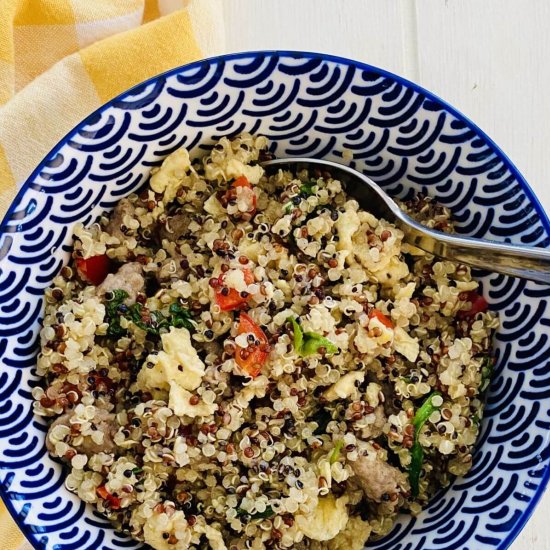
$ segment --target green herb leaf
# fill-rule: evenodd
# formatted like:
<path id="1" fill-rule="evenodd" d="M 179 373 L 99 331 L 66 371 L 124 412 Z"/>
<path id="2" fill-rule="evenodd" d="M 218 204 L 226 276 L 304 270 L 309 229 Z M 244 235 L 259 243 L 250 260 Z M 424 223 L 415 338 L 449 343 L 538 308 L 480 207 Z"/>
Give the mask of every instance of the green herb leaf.
<path id="1" fill-rule="evenodd" d="M 342 440 L 338 440 L 340 441 L 337 441 L 333 449 L 330 454 L 329 458 L 329 462 L 331 465 L 338 461 L 339 457 L 340 457 L 341 451 L 344 445 L 344 441 Z"/>
<path id="2" fill-rule="evenodd" d="M 125 317 L 134 322 L 138 327 L 146 329 L 142 320 L 141 312 L 142 312 L 143 307 L 140 303 L 136 303 L 129 307 Z"/>
<path id="3" fill-rule="evenodd" d="M 153 336 L 160 336 L 160 330 L 164 328 L 168 328 L 172 326 L 179 328 L 184 327 L 191 331 L 194 327 L 190 320 L 191 316 L 190 312 L 176 303 L 172 304 L 169 309 L 171 315 L 167 318 L 159 311 L 149 311 L 150 322 L 145 322 L 142 317 L 143 306 L 137 303 L 129 307 L 127 317 L 137 326 Z"/>
<path id="4" fill-rule="evenodd" d="M 148 311 L 147 317 L 151 320 L 144 320 L 142 313 L 145 308 L 142 304 L 138 303 L 128 306 L 122 311 L 120 307 L 128 296 L 126 291 L 118 289 L 113 292 L 113 298 L 106 305 L 106 319 L 109 323 L 107 335 L 114 338 L 119 338 L 126 335 L 127 331 L 121 327 L 120 322 L 121 317 L 124 317 L 149 334 L 159 338 L 161 329 L 173 326 L 177 328 L 186 328 L 193 331 L 194 326 L 191 320 L 191 313 L 177 302 L 172 304 L 169 308 L 169 317 L 165 316 L 159 311 Z"/>
<path id="5" fill-rule="evenodd" d="M 483 359 L 481 367 L 481 374 L 482 378 L 480 386 L 480 392 L 485 392 L 488 388 L 491 382 L 492 377 L 494 368 L 493 365 L 493 361 L 491 356 L 487 355 Z"/>
<path id="6" fill-rule="evenodd" d="M 300 356 L 304 357 L 318 353 L 320 348 L 325 348 L 325 353 L 332 354 L 338 352 L 338 347 L 328 339 L 314 332 L 308 332 L 304 333 L 297 319 L 292 317 L 290 317 L 286 320 L 292 324 L 294 336 L 294 346 L 297 352 Z"/>
<path id="7" fill-rule="evenodd" d="M 271 506 L 267 506 L 265 511 L 256 513 L 251 515 L 247 511 L 237 507 L 237 516 L 240 517 L 247 515 L 249 515 L 251 520 L 264 519 L 272 517 L 275 514 Z"/>
<path id="8" fill-rule="evenodd" d="M 338 347 L 328 339 L 316 333 L 311 332 L 307 332 L 303 334 L 304 340 L 301 352 L 301 356 L 306 356 L 314 354 L 318 352 L 320 348 L 325 348 L 327 354 L 333 354 L 338 351 Z"/>
<path id="9" fill-rule="evenodd" d="M 114 338 L 119 338 L 125 335 L 126 331 L 120 325 L 120 315 L 119 308 L 128 297 L 128 293 L 121 289 L 112 290 L 112 298 L 108 300 L 105 306 L 105 319 L 109 326 L 107 330 L 107 336 Z"/>
<path id="10" fill-rule="evenodd" d="M 419 485 L 420 475 L 422 468 L 424 453 L 423 447 L 417 442 L 415 442 L 411 450 L 411 463 L 409 469 L 409 480 L 410 482 L 412 495 L 415 497 L 419 495 Z"/>
<path id="11" fill-rule="evenodd" d="M 313 188 L 318 185 L 316 180 L 312 180 L 312 181 L 304 183 L 299 187 L 300 194 L 304 196 L 310 196 L 316 193 Z M 289 213 L 296 207 L 292 200 L 292 199 L 283 205 L 283 210 L 285 214 Z"/>
<path id="12" fill-rule="evenodd" d="M 306 183 L 305 183 L 300 186 L 300 192 L 306 196 L 310 196 L 314 194 L 315 192 L 313 188 L 313 187 L 317 186 L 317 182 L 315 181 L 311 181 Z"/>
<path id="13" fill-rule="evenodd" d="M 302 348 L 303 342 L 303 332 L 299 323 L 296 318 L 290 317 L 286 320 L 292 324 L 294 337 L 294 346 L 299 353 Z"/>
<path id="14" fill-rule="evenodd" d="M 415 437 L 417 437 L 420 430 L 425 423 L 434 411 L 439 410 L 440 406 L 433 405 L 433 397 L 441 397 L 441 394 L 438 392 L 432 392 L 417 411 L 413 419 L 412 423 L 415 428 Z"/>
<path id="15" fill-rule="evenodd" d="M 191 320 L 191 315 L 190 311 L 184 308 L 180 304 L 176 302 L 171 305 L 169 309 L 170 315 L 170 325 L 179 328 L 185 328 L 191 331 L 195 328 Z"/>
<path id="16" fill-rule="evenodd" d="M 422 467 L 424 452 L 419 440 L 420 430 L 434 411 L 438 410 L 441 407 L 433 404 L 433 398 L 437 396 L 441 397 L 440 392 L 432 392 L 417 411 L 413 419 L 412 424 L 415 429 L 413 446 L 411 450 L 411 461 L 409 469 L 409 479 L 413 496 L 418 496 L 419 490 L 419 480 Z"/>

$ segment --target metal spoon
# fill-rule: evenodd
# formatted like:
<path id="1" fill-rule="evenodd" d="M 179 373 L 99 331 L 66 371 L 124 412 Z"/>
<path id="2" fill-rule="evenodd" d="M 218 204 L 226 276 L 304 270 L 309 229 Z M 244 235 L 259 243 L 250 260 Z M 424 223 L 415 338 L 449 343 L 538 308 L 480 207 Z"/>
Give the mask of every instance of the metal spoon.
<path id="1" fill-rule="evenodd" d="M 550 250 L 520 245 L 506 244 L 494 241 L 473 238 L 444 233 L 423 226 L 404 213 L 394 201 L 370 178 L 351 168 L 331 161 L 303 157 L 301 158 L 284 158 L 263 162 L 262 166 L 267 169 L 289 169 L 295 172 L 305 168 L 311 170 L 317 168 L 329 172 L 331 176 L 345 184 L 347 192 L 357 200 L 365 210 L 394 224 L 404 232 L 406 242 L 436 256 L 478 268 L 544 283 L 550 284 Z"/>

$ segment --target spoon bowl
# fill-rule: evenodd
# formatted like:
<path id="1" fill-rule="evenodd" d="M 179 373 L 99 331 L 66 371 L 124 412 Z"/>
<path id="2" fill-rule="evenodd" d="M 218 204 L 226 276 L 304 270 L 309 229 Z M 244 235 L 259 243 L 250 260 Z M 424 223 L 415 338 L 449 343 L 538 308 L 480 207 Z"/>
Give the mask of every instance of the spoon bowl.
<path id="1" fill-rule="evenodd" d="M 379 218 L 383 218 L 397 226 L 404 234 L 404 241 L 438 257 L 473 267 L 543 283 L 550 284 L 550 250 L 520 245 L 509 244 L 446 233 L 429 228 L 417 222 L 408 215 L 371 179 L 353 168 L 332 161 L 303 157 L 297 158 L 282 158 L 263 162 L 262 166 L 267 170 L 278 169 L 288 169 L 294 172 L 304 169 L 318 169 L 329 172 L 333 178 L 340 180 L 346 187 L 346 191 L 358 201 L 361 206 Z"/>

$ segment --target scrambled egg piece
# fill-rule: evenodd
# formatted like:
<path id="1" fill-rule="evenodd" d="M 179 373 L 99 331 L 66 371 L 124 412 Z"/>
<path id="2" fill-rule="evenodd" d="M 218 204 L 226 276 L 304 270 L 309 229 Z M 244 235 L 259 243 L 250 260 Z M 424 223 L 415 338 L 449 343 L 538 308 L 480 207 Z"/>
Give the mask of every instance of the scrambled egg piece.
<path id="1" fill-rule="evenodd" d="M 415 288 L 416 286 L 414 282 L 409 282 L 409 283 L 402 287 L 401 287 L 396 291 L 395 296 L 395 300 L 399 300 L 404 298 L 409 299 L 411 299 L 414 293 Z"/>
<path id="2" fill-rule="evenodd" d="M 380 401 L 379 397 L 382 390 L 382 388 L 378 383 L 370 382 L 367 387 L 365 393 L 366 399 L 370 406 L 375 407 L 379 405 Z"/>
<path id="3" fill-rule="evenodd" d="M 344 530 L 339 533 L 336 537 L 328 542 L 327 545 L 328 550 L 362 550 L 372 530 L 370 524 L 359 517 L 355 516 L 349 518 L 349 520 Z"/>
<path id="4" fill-rule="evenodd" d="M 203 206 L 205 211 L 211 214 L 216 218 L 218 217 L 223 219 L 223 217 L 227 215 L 227 212 L 217 198 L 215 194 L 213 194 L 206 200 Z"/>
<path id="5" fill-rule="evenodd" d="M 376 269 L 375 274 L 377 281 L 384 286 L 393 286 L 395 282 L 404 279 L 409 273 L 409 269 L 405 261 L 400 260 L 398 256 L 395 255 L 390 258 L 388 265 L 384 268 Z"/>
<path id="6" fill-rule="evenodd" d="M 296 519 L 298 527 L 305 535 L 313 540 L 320 541 L 327 541 L 333 538 L 344 529 L 348 521 L 348 515 L 346 507 L 349 498 L 346 496 L 336 499 L 333 495 L 326 495 L 328 496 L 319 498 L 318 505 L 312 513 L 307 515 L 298 515 Z"/>
<path id="7" fill-rule="evenodd" d="M 188 151 L 184 148 L 180 148 L 166 157 L 158 171 L 152 174 L 150 181 L 151 188 L 156 192 L 164 194 L 164 202 L 169 203 L 175 198 L 178 190 L 182 185 L 183 180 L 191 166 L 191 164 Z"/>
<path id="8" fill-rule="evenodd" d="M 406 357 L 410 362 L 415 362 L 419 354 L 419 344 L 417 339 L 411 337 L 405 330 L 400 327 L 396 327 L 394 333 L 394 348 L 397 352 Z"/>
<path id="9" fill-rule="evenodd" d="M 212 550 L 228 550 L 225 544 L 221 533 L 216 529 L 206 524 L 205 534 Z"/>
<path id="10" fill-rule="evenodd" d="M 364 328 L 359 326 L 356 334 L 354 340 L 354 344 L 357 350 L 361 353 L 365 354 L 374 353 L 377 347 L 377 343 L 373 339 L 369 338 L 368 331 Z"/>
<path id="11" fill-rule="evenodd" d="M 250 183 L 257 184 L 262 176 L 264 172 L 263 168 L 259 165 L 251 166 L 244 163 L 236 159 L 229 159 L 225 168 L 226 179 L 237 178 L 243 175 L 247 178 Z"/>
<path id="12" fill-rule="evenodd" d="M 177 415 L 187 415 L 192 417 L 200 415 L 205 416 L 214 412 L 213 406 L 200 402 L 195 406 L 189 405 L 190 391 L 198 388 L 205 373 L 205 366 L 192 345 L 189 331 L 185 328 L 179 328 L 171 327 L 170 332 L 162 335 L 163 350 L 156 355 L 150 355 L 138 375 L 137 382 L 140 387 L 150 389 L 170 390 L 169 405 Z M 152 369 L 148 367 L 147 363 L 153 363 Z"/>
<path id="13" fill-rule="evenodd" d="M 262 246 L 257 240 L 251 240 L 246 237 L 239 241 L 238 248 L 240 253 L 254 262 L 258 264 L 258 259 L 259 255 L 263 253 Z"/>
<path id="14" fill-rule="evenodd" d="M 346 374 L 322 394 L 329 401 L 333 401 L 337 399 L 345 399 L 347 398 L 358 399 L 358 389 L 355 382 L 363 383 L 365 377 L 365 373 L 360 371 L 354 371 Z"/>
<path id="15" fill-rule="evenodd" d="M 153 368 L 143 367 L 139 374 L 148 385 L 162 389 L 169 389 L 170 383 L 174 382 L 188 390 L 193 390 L 200 386 L 202 378 L 205 372 L 205 366 L 192 345 L 189 331 L 185 328 L 179 328 L 171 327 L 170 332 L 162 334 L 163 351 L 159 352 L 157 356 L 149 356 L 147 361 L 155 363 Z"/>
<path id="16" fill-rule="evenodd" d="M 368 326 L 369 331 L 373 331 L 374 329 L 378 329 L 379 336 L 374 337 L 378 345 L 382 345 L 392 341 L 394 337 L 394 333 L 393 329 L 387 326 L 377 317 L 373 316 L 369 321 Z"/>
<path id="17" fill-rule="evenodd" d="M 154 514 L 145 522 L 143 533 L 145 543 L 149 545 L 155 550 L 185 550 L 189 547 L 191 540 L 191 531 L 187 529 L 188 525 L 183 511 L 176 511 L 170 518 L 166 513 Z M 174 544 L 163 537 L 164 532 L 170 535 L 175 535 L 176 527 L 180 532 L 182 526 L 185 530 L 185 537 Z"/>
<path id="18" fill-rule="evenodd" d="M 169 397 L 169 406 L 177 416 L 187 416 L 193 418 L 200 416 L 204 417 L 214 414 L 217 409 L 217 405 L 206 403 L 201 400 L 195 405 L 190 404 L 190 399 L 193 394 L 178 384 L 176 383 L 172 383 L 170 388 Z"/>
<path id="19" fill-rule="evenodd" d="M 339 239 L 337 246 L 337 250 L 346 252 L 346 257 L 351 254 L 350 261 L 353 256 L 352 250 L 354 246 L 352 239 L 355 233 L 359 230 L 361 223 L 360 219 L 356 211 L 346 206 L 346 211 L 339 216 L 335 224 Z"/>

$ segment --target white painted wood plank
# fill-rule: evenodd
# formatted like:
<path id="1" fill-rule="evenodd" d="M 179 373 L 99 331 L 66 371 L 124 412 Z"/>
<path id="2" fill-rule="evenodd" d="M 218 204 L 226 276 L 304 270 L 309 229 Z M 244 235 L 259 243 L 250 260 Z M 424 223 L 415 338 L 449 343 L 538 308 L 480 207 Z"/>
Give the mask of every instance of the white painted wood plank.
<path id="1" fill-rule="evenodd" d="M 548 211 L 550 207 L 550 160 L 545 152 L 550 139 L 550 101 L 547 91 L 550 87 L 550 66 L 546 58 L 550 52 L 550 38 L 546 30 L 550 17 L 550 4 L 545 0 L 483 0 L 223 0 L 228 52 L 264 49 L 290 49 L 325 52 L 355 59 L 395 72 L 411 79 L 431 90 L 466 114 L 500 145 L 525 176 Z M 550 492 L 546 493 L 530 521 L 512 546 L 514 550 L 550 550 L 550 523 L 546 518 L 550 510 Z"/>
<path id="2" fill-rule="evenodd" d="M 546 207 L 550 211 L 550 188 L 547 184 L 550 174 L 548 147 L 550 140 L 550 103 L 548 92 L 550 81 L 550 65 L 547 60 L 550 50 L 550 37 L 547 28 L 550 18 L 550 4 L 545 0 L 531 0 L 524 2 L 513 0 L 417 0 L 419 82 L 462 111 L 490 135 L 509 156 L 536 191 Z"/>
<path id="3" fill-rule="evenodd" d="M 227 52 L 263 49 L 285 49 L 324 52 L 353 58 L 400 73 L 404 71 L 400 2 L 396 0 L 347 0 L 339 4 L 333 0 L 224 0 Z"/>

